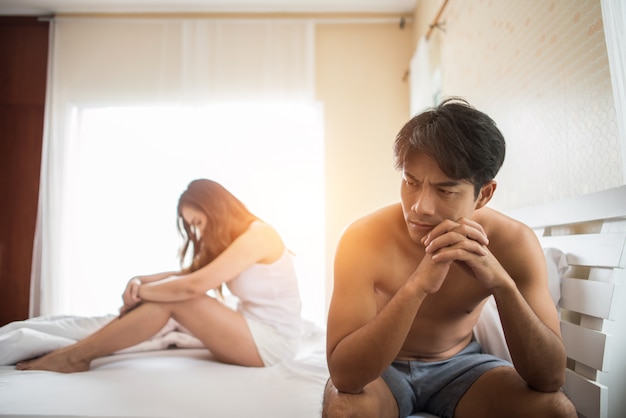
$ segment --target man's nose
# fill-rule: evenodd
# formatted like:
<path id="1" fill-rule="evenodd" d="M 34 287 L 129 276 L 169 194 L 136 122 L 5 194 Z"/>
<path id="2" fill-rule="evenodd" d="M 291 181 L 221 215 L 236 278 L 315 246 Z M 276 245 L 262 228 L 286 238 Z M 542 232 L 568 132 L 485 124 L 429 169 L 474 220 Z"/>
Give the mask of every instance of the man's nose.
<path id="1" fill-rule="evenodd" d="M 417 198 L 411 209 L 417 214 L 422 215 L 430 216 L 434 215 L 435 210 L 435 201 L 434 197 L 430 191 L 423 189 L 417 194 Z"/>

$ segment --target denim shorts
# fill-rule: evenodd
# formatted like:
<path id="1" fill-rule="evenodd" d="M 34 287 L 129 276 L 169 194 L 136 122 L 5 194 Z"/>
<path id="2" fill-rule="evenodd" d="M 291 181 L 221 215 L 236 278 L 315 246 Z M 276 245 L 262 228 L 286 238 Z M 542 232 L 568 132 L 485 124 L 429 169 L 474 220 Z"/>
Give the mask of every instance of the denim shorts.
<path id="1" fill-rule="evenodd" d="M 452 417 L 457 404 L 462 396 L 481 375 L 492 368 L 504 366 L 512 367 L 511 363 L 492 355 L 483 353 L 478 342 L 473 341 L 454 357 L 441 361 L 434 362 L 414 361 L 395 361 L 383 372 L 382 377 L 390 389 L 396 399 L 401 417 L 405 417 L 417 412 L 427 412 L 443 418 Z"/>

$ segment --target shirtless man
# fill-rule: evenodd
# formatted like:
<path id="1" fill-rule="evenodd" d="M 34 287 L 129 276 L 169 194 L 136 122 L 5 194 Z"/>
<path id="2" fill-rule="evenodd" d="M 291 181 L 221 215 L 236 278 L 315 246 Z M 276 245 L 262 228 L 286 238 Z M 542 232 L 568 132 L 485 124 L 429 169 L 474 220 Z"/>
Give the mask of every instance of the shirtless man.
<path id="1" fill-rule="evenodd" d="M 495 176 L 504 160 L 505 144 L 503 136 L 490 118 L 460 99 L 448 99 L 440 105 L 413 118 L 399 132 L 394 147 L 396 167 L 402 171 L 401 202 L 381 209 L 355 222 L 346 229 L 337 247 L 334 271 L 334 288 L 327 323 L 327 359 L 331 377 L 325 390 L 323 417 L 403 417 L 421 411 L 444 417 L 577 417 L 574 406 L 559 389 L 564 381 L 566 354 L 561 338 L 557 313 L 548 289 L 545 259 L 538 240 L 528 227 L 486 206 L 496 190 Z M 501 318 L 513 364 L 482 352 L 472 333 L 486 299 L 494 294 Z"/>

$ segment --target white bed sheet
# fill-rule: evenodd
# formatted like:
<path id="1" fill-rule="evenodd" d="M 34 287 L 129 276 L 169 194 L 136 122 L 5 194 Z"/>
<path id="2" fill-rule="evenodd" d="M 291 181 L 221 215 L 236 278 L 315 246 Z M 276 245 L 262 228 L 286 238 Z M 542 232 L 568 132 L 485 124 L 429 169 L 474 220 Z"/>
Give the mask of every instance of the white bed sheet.
<path id="1" fill-rule="evenodd" d="M 12 366 L 0 366 L 0 416 L 23 417 L 172 417 L 191 418 L 195 417 L 238 418 L 256 417 L 281 418 L 320 418 L 323 388 L 328 377 L 324 347 L 324 334 L 319 332 L 306 339 L 296 360 L 265 368 L 248 368 L 217 363 L 207 349 L 174 349 L 118 354 L 95 360 L 90 371 L 70 374 L 35 371 L 18 371 Z"/>
<path id="2" fill-rule="evenodd" d="M 198 417 L 235 418 L 320 418 L 324 386 L 329 376 L 325 355 L 325 331 L 308 321 L 300 351 L 295 360 L 264 368 L 248 368 L 217 363 L 206 349 L 186 348 L 159 350 L 153 348 L 172 343 L 193 346 L 193 342 L 180 337 L 173 326 L 167 326 L 153 340 L 129 349 L 138 351 L 117 354 L 93 361 L 90 372 L 63 374 L 38 371 L 18 371 L 12 366 L 0 366 L 0 417 L 22 417 L 152 417 L 191 418 Z M 71 327 L 62 320 L 60 328 L 57 321 L 36 323 L 38 332 L 34 337 L 36 344 L 56 342 L 56 337 L 79 338 L 101 325 L 98 318 L 82 319 L 78 328 L 76 318 L 68 318 Z M 492 309 L 484 309 L 476 334 L 486 351 L 507 358 L 508 354 L 495 303 Z M 564 253 L 554 249 L 544 249 L 548 269 L 551 292 L 556 306 L 560 297 L 560 277 L 567 265 Z M 32 336 L 28 333 L 15 338 L 17 346 L 22 344 L 33 345 Z M 13 347 L 14 338 L 6 338 L 4 347 Z M 428 414 L 416 414 L 411 417 L 434 417 Z M 80 335 L 66 335 L 69 331 Z"/>

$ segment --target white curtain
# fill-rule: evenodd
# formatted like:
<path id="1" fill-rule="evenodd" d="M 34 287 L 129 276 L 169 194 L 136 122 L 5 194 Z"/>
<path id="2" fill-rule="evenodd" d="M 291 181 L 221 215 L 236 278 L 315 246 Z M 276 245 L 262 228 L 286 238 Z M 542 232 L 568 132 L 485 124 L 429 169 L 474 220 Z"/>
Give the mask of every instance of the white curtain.
<path id="1" fill-rule="evenodd" d="M 318 105 L 313 102 L 313 22 L 300 20 L 124 19 L 62 18 L 53 21 L 40 196 L 31 288 L 31 316 L 92 313 L 75 308 L 109 296 L 89 293 L 89 289 L 108 279 L 102 271 L 124 284 L 132 274 L 150 273 L 151 265 L 133 273 L 114 268 L 125 253 L 140 260 L 142 247 L 166 240 L 172 256 L 164 262 L 162 254 L 151 254 L 153 270 L 174 263 L 178 244 L 144 221 L 161 222 L 175 235 L 175 206 L 178 195 L 193 177 L 216 177 L 263 218 L 281 223 L 286 211 L 295 212 L 288 192 L 297 188 L 298 168 L 314 170 L 320 163 L 309 155 L 294 155 L 303 152 L 323 155 Z M 323 232 L 323 225 L 306 226 L 297 234 L 289 224 L 281 224 L 288 245 L 305 240 L 312 227 Z M 185 181 L 167 185 L 167 178 L 179 174 L 200 154 L 208 157 L 199 162 L 205 166 L 184 172 Z M 130 217 L 130 225 L 112 242 L 103 243 L 103 238 L 121 219 Z M 263 138 L 253 138 L 262 129 L 266 134 L 274 129 L 279 149 L 263 147 Z M 323 190 L 311 190 L 317 200 L 310 205 L 323 211 Z M 156 137 L 168 135 L 172 143 L 155 145 Z M 114 303 L 118 305 L 122 288 L 118 284 Z M 241 179 L 231 181 L 230 176 L 236 170 Z M 137 147 L 144 145 L 146 152 L 137 156 Z M 324 292 L 318 291 L 322 308 Z M 320 263 L 325 252 L 319 247 Z"/>
<path id="2" fill-rule="evenodd" d="M 422 38 L 418 44 L 410 62 L 410 112 L 411 116 L 432 105 L 430 82 L 431 78 L 430 64 L 428 54 L 428 41 Z"/>
<path id="3" fill-rule="evenodd" d="M 426 108 L 431 107 L 437 104 L 437 100 L 440 89 L 438 74 L 438 70 L 433 71 L 430 58 L 430 50 L 431 46 L 428 40 L 422 36 L 418 44 L 410 62 L 410 109 L 411 115 L 415 115 Z"/>
<path id="4" fill-rule="evenodd" d="M 606 41 L 612 84 L 615 106 L 617 117 L 618 132 L 621 138 L 622 150 L 622 164 L 624 179 L 624 184 L 626 184 L 626 3 L 621 0 L 602 0 L 601 2 L 604 30 Z"/>

